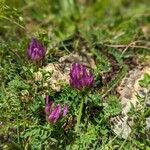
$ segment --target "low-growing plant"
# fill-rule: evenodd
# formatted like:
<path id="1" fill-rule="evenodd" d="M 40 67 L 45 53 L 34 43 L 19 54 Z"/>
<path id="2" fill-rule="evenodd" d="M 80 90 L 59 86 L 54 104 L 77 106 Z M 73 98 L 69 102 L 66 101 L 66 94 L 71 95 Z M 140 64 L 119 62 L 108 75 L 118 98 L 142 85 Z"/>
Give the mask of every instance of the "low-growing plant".
<path id="1" fill-rule="evenodd" d="M 149 74 L 145 74 L 144 79 L 139 82 L 141 87 L 147 90 L 146 95 L 141 94 L 137 94 L 138 102 L 140 107 L 132 107 L 128 115 L 132 120 L 131 132 L 126 139 L 115 133 L 113 129 L 115 122 L 110 122 L 111 118 L 122 114 L 122 107 L 116 88 L 120 82 L 128 73 L 129 69 L 133 69 L 138 66 L 143 67 L 149 64 L 149 38 L 149 22 L 150 18 L 149 9 L 149 0 L 140 1 L 118 0 L 120 1 L 106 0 L 102 1 L 98 0 L 58 0 L 54 1 L 50 0 L 25 1 L 9 0 L 0 0 L 0 6 L 0 83 L 1 81 L 0 92 L 0 149 L 21 150 L 46 150 L 53 149 L 60 150 L 64 149 L 69 150 L 124 150 L 128 149 L 139 150 L 150 150 L 150 140 L 149 129 L 147 126 L 147 119 L 150 115 L 149 106 L 145 103 L 149 99 L 150 79 Z M 87 67 L 81 63 L 73 62 L 70 68 L 70 77 L 69 75 L 70 84 L 63 84 L 60 91 L 54 91 L 50 83 L 46 86 L 43 84 L 53 75 L 53 71 L 47 73 L 44 69 L 47 64 L 52 63 L 60 63 L 59 58 L 81 50 L 90 53 L 94 63 L 94 69 Z M 41 74 L 41 80 L 35 80 L 35 74 L 39 71 Z"/>

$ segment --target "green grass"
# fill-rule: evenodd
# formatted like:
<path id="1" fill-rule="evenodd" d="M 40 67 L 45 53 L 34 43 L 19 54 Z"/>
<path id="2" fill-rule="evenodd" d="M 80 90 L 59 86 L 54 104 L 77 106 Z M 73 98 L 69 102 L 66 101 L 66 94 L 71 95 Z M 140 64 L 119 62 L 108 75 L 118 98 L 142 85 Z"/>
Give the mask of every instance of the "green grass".
<path id="1" fill-rule="evenodd" d="M 112 150 L 116 149 L 123 150 L 130 149 L 137 150 L 150 150 L 150 138 L 145 135 L 144 121 L 145 117 L 149 116 L 149 109 L 144 107 L 144 99 L 141 99 L 142 111 L 133 110 L 130 115 L 134 116 L 135 121 L 140 120 L 134 127 L 130 136 L 125 140 L 114 133 L 110 127 L 110 118 L 118 115 L 121 111 L 121 107 L 119 103 L 119 97 L 115 90 L 119 83 L 131 68 L 132 62 L 128 64 L 126 62 L 133 59 L 139 60 L 137 63 L 146 65 L 149 63 L 150 49 L 149 40 L 150 42 L 150 34 L 143 32 L 144 27 L 150 28 L 150 0 L 82 0 L 35 0 L 0 0 L 0 84 L 1 82 L 0 93 L 0 149 L 32 149 L 30 150 L 50 149 L 85 150 L 90 149 L 99 150 L 97 149 Z M 35 65 L 29 62 L 26 55 L 26 51 L 28 43 L 32 37 L 38 38 L 47 48 L 47 53 L 44 65 L 51 62 L 57 62 L 59 58 L 75 51 L 79 51 L 84 48 L 91 52 L 95 58 L 96 64 L 96 68 L 94 72 L 96 80 L 96 87 L 89 95 L 88 101 L 84 107 L 84 115 L 82 116 L 81 131 L 79 135 L 74 132 L 75 122 L 79 107 L 80 99 L 77 92 L 66 85 L 59 94 L 49 88 L 43 88 L 42 83 L 38 83 L 33 80 L 33 75 L 36 70 Z M 48 92 L 55 99 L 56 103 L 69 104 L 69 114 L 54 126 L 52 126 L 46 122 L 44 112 L 44 100 L 43 96 Z M 140 82 L 143 86 L 149 89 L 149 76 L 145 76 L 144 80 Z M 63 128 L 68 119 L 67 129 Z"/>

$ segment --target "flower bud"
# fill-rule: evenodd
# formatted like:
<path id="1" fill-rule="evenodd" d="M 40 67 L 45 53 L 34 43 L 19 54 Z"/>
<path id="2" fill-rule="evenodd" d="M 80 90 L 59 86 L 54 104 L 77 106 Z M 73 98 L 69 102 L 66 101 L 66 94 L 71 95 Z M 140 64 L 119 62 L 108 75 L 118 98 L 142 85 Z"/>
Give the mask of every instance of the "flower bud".
<path id="1" fill-rule="evenodd" d="M 33 38 L 29 44 L 27 51 L 28 58 L 32 60 L 33 61 L 39 61 L 44 59 L 46 51 L 45 48 L 37 39 Z"/>

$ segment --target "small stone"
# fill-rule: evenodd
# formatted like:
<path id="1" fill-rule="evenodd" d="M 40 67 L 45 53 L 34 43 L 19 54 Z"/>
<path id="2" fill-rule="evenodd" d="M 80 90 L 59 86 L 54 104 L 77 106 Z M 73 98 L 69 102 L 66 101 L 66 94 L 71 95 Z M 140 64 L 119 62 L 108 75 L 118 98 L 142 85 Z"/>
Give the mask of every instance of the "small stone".
<path id="1" fill-rule="evenodd" d="M 0 121 L 0 126 L 3 125 L 3 122 Z"/>
<path id="2" fill-rule="evenodd" d="M 150 99 L 146 102 L 146 106 L 149 107 L 150 107 Z"/>
<path id="3" fill-rule="evenodd" d="M 150 117 L 146 118 L 146 128 L 149 129 L 150 129 Z"/>
<path id="4" fill-rule="evenodd" d="M 142 89 L 138 91 L 138 96 L 142 97 L 140 98 L 145 98 L 146 96 L 146 91 Z"/>
<path id="5" fill-rule="evenodd" d="M 122 138 L 127 139 L 130 133 L 131 133 L 131 129 L 127 123 L 126 119 L 125 121 L 124 119 L 121 123 L 121 121 L 115 125 L 115 127 L 113 131 L 119 136 L 119 134 Z"/>

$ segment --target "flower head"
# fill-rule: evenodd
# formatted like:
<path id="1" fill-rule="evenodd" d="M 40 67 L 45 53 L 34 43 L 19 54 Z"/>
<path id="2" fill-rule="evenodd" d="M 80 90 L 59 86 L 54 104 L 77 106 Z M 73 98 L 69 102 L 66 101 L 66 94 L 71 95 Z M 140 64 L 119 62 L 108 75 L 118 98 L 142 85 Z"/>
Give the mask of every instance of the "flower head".
<path id="1" fill-rule="evenodd" d="M 70 85 L 74 88 L 81 90 L 83 89 L 92 87 L 94 82 L 94 78 L 91 72 L 87 71 L 86 67 L 85 66 L 80 64 L 75 63 L 71 65 L 73 66 L 72 67 L 70 71 Z"/>
<path id="2" fill-rule="evenodd" d="M 38 61 L 43 59 L 45 56 L 46 51 L 45 48 L 37 39 L 33 38 L 29 44 L 27 51 L 27 54 L 30 59 L 34 61 Z"/>
<path id="3" fill-rule="evenodd" d="M 49 96 L 46 96 L 45 101 L 45 112 L 49 122 L 53 124 L 55 123 L 61 118 L 67 115 L 68 110 L 68 106 L 66 105 L 65 105 L 63 110 L 62 111 L 61 104 L 58 104 L 58 105 L 54 107 L 54 102 L 52 101 L 49 102 Z"/>

